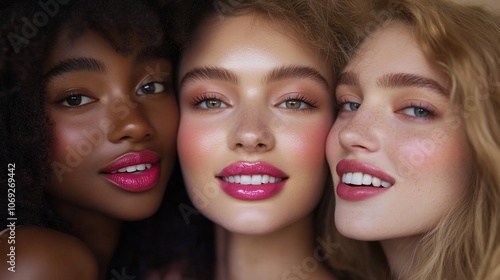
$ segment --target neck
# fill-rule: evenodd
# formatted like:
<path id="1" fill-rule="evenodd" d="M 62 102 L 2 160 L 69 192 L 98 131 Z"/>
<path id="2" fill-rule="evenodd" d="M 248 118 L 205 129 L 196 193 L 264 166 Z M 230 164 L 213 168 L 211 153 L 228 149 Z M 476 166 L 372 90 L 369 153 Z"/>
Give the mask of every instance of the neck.
<path id="1" fill-rule="evenodd" d="M 217 279 L 232 280 L 263 279 L 334 279 L 325 265 L 316 258 L 317 253 L 313 228 L 312 216 L 308 216 L 300 221 L 272 233 L 261 235 L 251 235 L 232 233 L 218 226 L 216 230 L 217 258 Z"/>
<path id="2" fill-rule="evenodd" d="M 71 205 L 71 206 L 54 201 L 53 204 L 57 213 L 66 221 L 71 223 L 69 233 L 78 238 L 87 245 L 94 255 L 99 265 L 99 278 L 104 279 L 106 275 L 108 267 L 119 240 L 122 222 L 96 212 L 94 212 Z"/>
<path id="3" fill-rule="evenodd" d="M 412 266 L 412 261 L 415 257 L 415 252 L 417 248 L 420 237 L 413 236 L 410 237 L 395 239 L 381 241 L 381 244 L 390 266 L 393 275 L 395 279 L 408 279 L 411 274 Z"/>

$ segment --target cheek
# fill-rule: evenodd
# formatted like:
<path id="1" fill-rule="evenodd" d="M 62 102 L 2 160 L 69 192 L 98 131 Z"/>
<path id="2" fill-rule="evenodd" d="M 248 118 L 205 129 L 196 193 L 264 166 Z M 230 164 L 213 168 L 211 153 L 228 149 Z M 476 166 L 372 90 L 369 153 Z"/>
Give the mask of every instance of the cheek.
<path id="1" fill-rule="evenodd" d="M 336 153 L 340 150 L 339 141 L 338 127 L 334 124 L 331 128 L 328 134 L 326 144 L 326 154 L 328 161 L 330 164 L 334 164 L 336 160 L 335 153 Z"/>
<path id="2" fill-rule="evenodd" d="M 53 132 L 54 142 L 52 148 L 52 160 L 74 167 L 72 162 L 81 157 L 90 155 L 94 149 L 95 151 L 95 146 L 85 137 L 84 132 L 92 132 L 96 134 L 100 132 L 95 126 L 87 126 L 69 123 L 65 123 L 64 121 L 56 121 L 53 127 Z M 104 135 L 98 135 L 100 139 Z"/>
<path id="3" fill-rule="evenodd" d="M 216 151 L 220 149 L 221 146 L 226 145 L 224 141 L 225 130 L 228 130 L 222 125 L 212 124 L 187 117 L 183 117 L 180 122 L 178 138 L 178 149 L 179 157 L 184 169 L 188 172 L 191 169 L 197 166 L 210 165 L 214 158 L 214 157 L 218 157 Z"/>
<path id="4" fill-rule="evenodd" d="M 326 142 L 329 131 L 331 127 L 331 122 L 325 120 L 323 121 L 313 122 L 307 125 L 301 126 L 297 126 L 295 132 L 297 134 L 290 133 L 283 138 L 285 143 L 286 143 L 285 154 L 293 155 L 295 154 L 300 161 L 299 166 L 317 166 L 324 165 L 326 160 L 325 155 Z"/>
<path id="5" fill-rule="evenodd" d="M 179 128 L 179 115 L 177 107 L 175 103 L 167 106 L 158 110 L 158 112 L 162 112 L 161 114 L 157 114 L 150 117 L 155 128 L 161 139 L 161 142 L 171 149 L 175 150 L 176 148 L 175 144 L 176 144 L 178 128 Z M 167 110 L 164 108 L 170 108 Z"/>

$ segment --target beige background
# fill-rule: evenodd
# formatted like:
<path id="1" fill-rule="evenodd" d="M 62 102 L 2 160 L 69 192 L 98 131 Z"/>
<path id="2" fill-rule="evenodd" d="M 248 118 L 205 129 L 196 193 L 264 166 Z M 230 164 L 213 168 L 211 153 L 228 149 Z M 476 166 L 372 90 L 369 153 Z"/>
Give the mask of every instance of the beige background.
<path id="1" fill-rule="evenodd" d="M 493 8 L 498 11 L 500 11 L 500 0 L 456 0 L 456 1 L 464 3 L 468 3 L 478 5 L 486 5 Z"/>

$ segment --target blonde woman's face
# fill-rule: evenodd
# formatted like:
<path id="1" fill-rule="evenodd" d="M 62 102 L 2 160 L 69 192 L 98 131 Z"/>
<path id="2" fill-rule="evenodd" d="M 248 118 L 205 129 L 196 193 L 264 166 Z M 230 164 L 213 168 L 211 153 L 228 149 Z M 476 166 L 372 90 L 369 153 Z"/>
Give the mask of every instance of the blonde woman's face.
<path id="1" fill-rule="evenodd" d="M 178 149 L 186 186 L 190 196 L 197 208 L 212 221 L 233 232 L 249 234 L 263 234 L 273 232 L 292 224 L 311 214 L 323 192 L 328 171 L 325 154 L 326 138 L 333 122 L 333 74 L 326 62 L 303 45 L 251 15 L 242 15 L 203 25 L 194 35 L 193 44 L 183 57 L 180 69 L 180 96 L 181 120 L 178 138 Z"/>
<path id="2" fill-rule="evenodd" d="M 367 39 L 343 73 L 336 91 L 336 98 L 341 110 L 327 140 L 327 156 L 334 180 L 336 196 L 335 223 L 341 233 L 352 238 L 362 240 L 389 240 L 417 236 L 435 227 L 470 188 L 471 154 L 463 125 L 448 97 L 448 82 L 426 59 L 409 28 L 401 24 L 392 24 L 380 29 Z"/>

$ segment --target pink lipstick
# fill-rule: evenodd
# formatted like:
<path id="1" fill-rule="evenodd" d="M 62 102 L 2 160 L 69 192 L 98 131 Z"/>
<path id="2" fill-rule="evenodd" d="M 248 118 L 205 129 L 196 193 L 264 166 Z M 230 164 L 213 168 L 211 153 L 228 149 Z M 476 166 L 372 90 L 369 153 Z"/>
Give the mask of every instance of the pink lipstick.
<path id="1" fill-rule="evenodd" d="M 369 164 L 353 160 L 341 160 L 336 167 L 336 171 L 339 177 L 339 180 L 336 191 L 337 195 L 342 199 L 350 201 L 358 201 L 370 198 L 381 194 L 389 189 L 395 183 L 395 179 L 381 170 Z"/>
<path id="2" fill-rule="evenodd" d="M 272 165 L 264 162 L 237 162 L 225 167 L 216 177 L 220 180 L 220 185 L 223 191 L 230 196 L 240 200 L 262 200 L 270 198 L 279 193 L 283 188 L 288 177 L 284 172 Z"/>
<path id="3" fill-rule="evenodd" d="M 111 182 L 119 187 L 131 192 L 141 192 L 151 189 L 158 181 L 160 173 L 160 156 L 158 153 L 148 150 L 138 152 L 132 152 L 124 154 L 112 162 L 100 172 L 102 174 Z"/>

